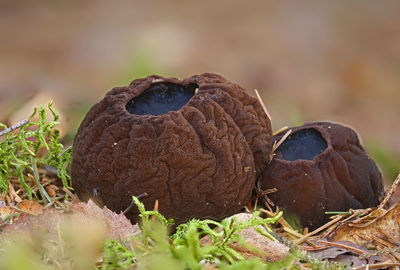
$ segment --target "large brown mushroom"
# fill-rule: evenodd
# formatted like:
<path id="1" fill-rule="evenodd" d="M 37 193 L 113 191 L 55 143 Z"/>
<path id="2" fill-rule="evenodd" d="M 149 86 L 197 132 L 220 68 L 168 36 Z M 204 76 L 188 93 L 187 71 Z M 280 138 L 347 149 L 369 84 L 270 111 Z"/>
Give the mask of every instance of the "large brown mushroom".
<path id="1" fill-rule="evenodd" d="M 267 196 L 277 205 L 284 208 L 287 212 L 297 215 L 303 225 L 313 229 L 318 227 L 328 221 L 329 216 L 324 213 L 328 211 L 346 211 L 351 208 L 355 209 L 371 207 L 378 204 L 383 191 L 382 179 L 381 174 L 373 160 L 367 155 L 360 143 L 357 135 L 351 128 L 338 124 L 326 122 L 307 123 L 299 127 L 290 128 L 292 132 L 275 151 L 275 156 L 268 167 L 264 172 L 261 186 L 262 190 L 277 188 L 277 191 Z M 278 142 L 289 129 L 274 137 L 273 140 Z"/>
<path id="2" fill-rule="evenodd" d="M 147 208 L 151 210 L 158 199 L 160 212 L 169 218 L 174 218 L 177 224 L 184 222 L 191 218 L 207 218 L 220 219 L 238 212 L 250 199 L 256 176 L 261 173 L 268 161 L 272 137 L 270 123 L 258 100 L 248 95 L 245 89 L 215 74 L 203 74 L 182 80 L 153 76 L 133 81 L 128 87 L 118 87 L 106 94 L 105 98 L 92 107 L 81 124 L 74 141 L 72 169 L 73 186 L 82 199 L 94 198 L 103 203 L 109 208 L 117 212 L 125 210 L 131 204 L 132 195 L 149 194 L 141 199 Z M 133 221 L 137 221 L 138 210 L 134 207 L 125 215 Z"/>

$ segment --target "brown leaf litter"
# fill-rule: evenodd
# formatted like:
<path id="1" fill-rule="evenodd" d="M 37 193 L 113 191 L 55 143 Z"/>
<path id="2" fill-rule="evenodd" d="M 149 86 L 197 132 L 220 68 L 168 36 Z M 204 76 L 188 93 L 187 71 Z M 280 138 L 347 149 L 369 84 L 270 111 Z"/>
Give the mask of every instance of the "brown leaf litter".
<path id="1" fill-rule="evenodd" d="M 332 261 L 340 262 L 353 267 L 352 269 L 397 269 L 400 265 L 400 202 L 396 203 L 386 210 L 385 207 L 400 181 L 400 173 L 389 191 L 378 207 L 365 209 L 354 210 L 350 210 L 347 215 L 340 215 L 334 216 L 330 222 L 313 231 L 305 235 L 290 233 L 290 228 L 283 230 L 288 238 L 292 239 L 293 243 L 302 244 L 301 248 L 307 251 L 311 255 L 321 259 L 326 259 Z"/>
<path id="2" fill-rule="evenodd" d="M 67 205 L 67 208 L 63 211 L 52 208 L 42 210 L 43 213 L 39 215 L 32 215 L 37 213 L 38 209 L 36 203 L 34 207 L 29 207 L 28 202 L 23 214 L 21 214 L 14 224 L 4 225 L 0 238 L 6 237 L 14 232 L 19 233 L 28 233 L 37 230 L 44 230 L 50 233 L 56 233 L 56 228 L 63 222 L 80 224 L 80 223 L 88 225 L 94 222 L 101 225 L 104 229 L 107 237 L 118 240 L 128 235 L 131 235 L 139 231 L 139 227 L 136 225 L 132 225 L 130 221 L 122 214 L 117 214 L 106 207 L 102 209 L 98 207 L 94 202 L 90 201 L 86 203 L 80 202 Z"/>

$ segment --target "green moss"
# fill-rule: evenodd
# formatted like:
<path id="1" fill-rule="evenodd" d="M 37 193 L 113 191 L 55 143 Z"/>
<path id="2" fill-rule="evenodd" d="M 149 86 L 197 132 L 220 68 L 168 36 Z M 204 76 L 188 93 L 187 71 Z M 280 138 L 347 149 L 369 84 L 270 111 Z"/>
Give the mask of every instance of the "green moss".
<path id="1" fill-rule="evenodd" d="M 238 233 L 245 228 L 263 226 L 267 232 L 259 232 L 272 239 L 271 230 L 268 225 L 274 223 L 281 217 L 282 212 L 273 218 L 259 218 L 260 212 L 256 211 L 249 220 L 243 222 L 239 222 L 234 218 L 230 220 L 228 219 L 218 222 L 211 220 L 200 220 L 194 219 L 184 224 L 178 226 L 175 233 L 169 236 L 168 231 L 172 220 L 168 220 L 159 213 L 154 211 L 146 211 L 143 204 L 136 197 L 132 197 L 139 209 L 142 220 L 141 225 L 142 233 L 127 241 L 125 246 L 119 245 L 116 241 L 107 242 L 104 248 L 105 259 L 103 264 L 99 269 L 126 269 L 124 268 L 108 268 L 112 266 L 120 267 L 121 262 L 127 262 L 136 263 L 139 269 L 202 269 L 205 263 L 214 263 L 225 269 L 259 269 L 264 269 L 268 264 L 258 259 L 245 260 L 242 255 L 229 246 L 232 242 L 237 241 L 244 244 L 245 242 Z M 200 239 L 206 236 L 210 237 L 211 243 L 203 246 L 200 242 Z M 156 220 L 148 218 L 155 215 Z M 120 251 L 119 256 L 114 250 Z M 123 267 L 129 267 L 125 263 Z M 111 262 L 110 258 L 115 258 Z"/>
<path id="2" fill-rule="evenodd" d="M 3 160 L 0 164 L 0 192 L 8 191 L 9 179 L 13 176 L 18 178 L 20 183 L 25 189 L 29 198 L 32 199 L 33 190 L 25 181 L 26 171 L 33 175 L 36 173 L 34 168 L 36 164 L 41 166 L 48 165 L 57 168 L 58 177 L 61 178 L 65 187 L 70 188 L 70 177 L 67 172 L 67 168 L 71 162 L 71 158 L 72 148 L 65 149 L 60 140 L 60 133 L 55 127 L 58 123 L 59 116 L 55 112 L 52 107 L 52 102 L 49 102 L 48 107 L 54 120 L 48 121 L 46 109 L 43 105 L 39 110 L 35 109 L 31 116 L 24 121 L 22 126 L 16 129 L 16 131 L 9 132 L 3 135 L 0 141 L 0 160 Z M 5 132 L 8 127 L 0 122 L 0 126 Z M 38 113 L 38 121 L 33 119 Z M 35 164 L 31 163 L 33 159 Z"/>

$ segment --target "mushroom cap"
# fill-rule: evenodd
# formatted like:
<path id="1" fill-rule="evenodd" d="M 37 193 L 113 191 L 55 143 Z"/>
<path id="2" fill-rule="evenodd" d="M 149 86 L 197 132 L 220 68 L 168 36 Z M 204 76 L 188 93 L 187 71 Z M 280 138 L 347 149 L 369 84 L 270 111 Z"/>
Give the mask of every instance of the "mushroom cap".
<path id="1" fill-rule="evenodd" d="M 71 170 L 74 187 L 81 199 L 94 199 L 103 203 L 112 210 L 118 212 L 127 209 L 132 201 L 132 196 L 148 193 L 141 200 L 147 209 L 152 209 L 158 199 L 160 212 L 169 218 L 174 218 L 176 225 L 192 218 L 206 218 L 221 219 L 240 211 L 250 199 L 255 180 L 256 169 L 252 152 L 262 152 L 265 157 L 270 148 L 272 138 L 269 120 L 258 121 L 263 118 L 262 108 L 257 100 L 249 96 L 244 89 L 215 74 L 204 74 L 191 77 L 182 81 L 175 78 L 165 78 L 155 75 L 133 81 L 129 86 L 114 88 L 99 102 L 90 109 L 83 121 L 74 140 L 72 165 Z M 186 103 L 178 109 L 157 115 L 129 113 L 128 104 L 140 103 L 135 98 L 157 86 L 173 85 L 181 87 L 190 87 L 194 84 L 199 88 Z M 126 215 L 134 222 L 138 221 L 138 210 L 134 206 Z"/>
<path id="2" fill-rule="evenodd" d="M 277 192 L 272 193 L 267 196 L 277 205 L 284 208 L 288 212 L 298 216 L 302 225 L 314 229 L 327 222 L 330 217 L 324 213 L 330 211 L 346 211 L 351 208 L 355 209 L 366 208 L 378 205 L 383 192 L 382 177 L 380 172 L 374 161 L 368 156 L 359 141 L 357 134 L 353 129 L 339 124 L 326 122 L 317 122 L 315 123 L 307 123 L 302 126 L 290 128 L 292 132 L 286 140 L 278 148 L 275 152 L 276 156 L 272 160 L 268 168 L 264 170 L 261 186 L 263 190 L 277 188 Z M 275 141 L 279 141 L 285 132 L 273 137 Z M 301 143 L 308 144 L 302 149 Z"/>
<path id="3" fill-rule="evenodd" d="M 265 112 L 259 100 L 249 95 L 246 89 L 235 83 L 229 81 L 219 75 L 210 73 L 203 73 L 205 74 L 190 77 L 182 82 L 186 85 L 192 83 L 199 85 L 199 95 L 212 95 L 212 99 L 222 107 L 226 113 L 230 115 L 235 123 L 239 128 L 244 136 L 253 154 L 256 171 L 256 179 L 260 177 L 264 169 L 269 162 L 272 145 L 272 133 L 271 122 L 268 116 Z M 228 98 L 229 94 L 232 98 Z"/>

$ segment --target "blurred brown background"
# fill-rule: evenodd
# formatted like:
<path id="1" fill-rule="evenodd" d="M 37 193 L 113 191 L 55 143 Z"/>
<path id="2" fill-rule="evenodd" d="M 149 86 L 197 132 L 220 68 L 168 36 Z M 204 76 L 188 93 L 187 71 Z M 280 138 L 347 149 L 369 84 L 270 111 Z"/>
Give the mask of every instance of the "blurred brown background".
<path id="1" fill-rule="evenodd" d="M 71 142 L 75 131 L 86 111 L 112 87 L 128 84 L 131 80 L 155 73 L 180 78 L 204 72 L 218 73 L 250 90 L 259 89 L 272 118 L 274 129 L 316 120 L 329 120 L 341 122 L 354 127 L 359 133 L 368 151 L 377 160 L 387 179 L 393 179 L 400 166 L 400 1 L 377 1 L 369 0 L 347 1 L 232 1 L 227 0 L 179 1 L 116 1 L 102 0 L 80 1 L 37 1 L 0 0 L 0 121 L 12 124 L 28 116 L 33 105 L 45 105 L 48 99 L 53 99 L 58 110 L 62 114 L 67 143 Z"/>

